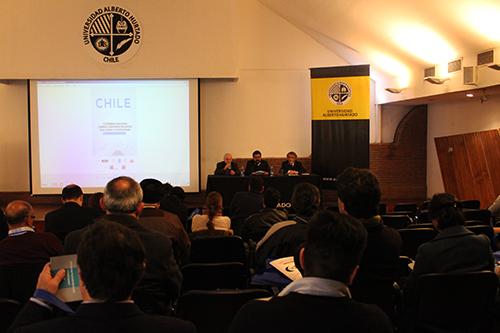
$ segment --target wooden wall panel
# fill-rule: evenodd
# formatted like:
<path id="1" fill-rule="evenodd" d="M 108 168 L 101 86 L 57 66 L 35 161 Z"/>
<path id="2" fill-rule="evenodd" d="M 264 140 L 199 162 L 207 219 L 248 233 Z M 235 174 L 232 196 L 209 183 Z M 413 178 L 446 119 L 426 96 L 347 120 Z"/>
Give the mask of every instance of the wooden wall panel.
<path id="1" fill-rule="evenodd" d="M 435 142 L 443 180 L 445 191 L 452 193 L 462 200 L 469 199 L 479 199 L 483 208 L 487 208 L 500 192 L 500 139 L 498 130 L 493 130 L 473 133 L 469 133 L 445 137 L 435 138 Z"/>

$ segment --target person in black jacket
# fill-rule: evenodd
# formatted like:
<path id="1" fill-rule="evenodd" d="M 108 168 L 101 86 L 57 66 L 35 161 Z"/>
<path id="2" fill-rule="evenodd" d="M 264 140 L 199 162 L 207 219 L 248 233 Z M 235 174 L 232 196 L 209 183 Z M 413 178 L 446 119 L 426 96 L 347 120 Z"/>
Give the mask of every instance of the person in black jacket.
<path id="1" fill-rule="evenodd" d="M 284 175 L 298 175 L 306 172 L 306 169 L 305 169 L 300 161 L 297 161 L 297 154 L 292 151 L 287 153 L 287 160 L 282 162 L 282 163 L 279 174 Z"/>
<path id="2" fill-rule="evenodd" d="M 262 161 L 262 156 L 261 151 L 257 150 L 252 153 L 252 160 L 248 160 L 244 173 L 247 176 L 254 174 L 269 175 L 270 173 L 270 167 L 267 161 L 263 160 Z"/>
<path id="3" fill-rule="evenodd" d="M 224 156 L 223 161 L 217 163 L 216 168 L 213 175 L 234 176 L 238 176 L 240 175 L 240 171 L 236 162 L 233 161 L 233 157 L 230 153 L 226 153 Z"/>
<path id="4" fill-rule="evenodd" d="M 98 215 L 95 211 L 89 208 L 83 207 L 83 192 L 79 185 L 71 184 L 63 188 L 62 193 L 62 198 L 63 206 L 46 214 L 45 219 L 45 231 L 53 233 L 63 242 L 67 234 L 71 232 L 85 227 L 91 224 Z"/>
<path id="5" fill-rule="evenodd" d="M 147 264 L 145 252 L 140 238 L 136 232 L 117 223 L 100 221 L 93 225 L 82 235 L 77 260 L 80 276 L 80 289 L 83 300 L 75 313 L 55 296 L 59 285 L 65 276 L 65 270 L 61 269 L 52 277 L 50 264 L 46 264 L 39 277 L 35 294 L 18 315 L 9 330 L 17 332 L 28 332 L 47 333 L 71 331 L 76 333 L 91 332 L 95 333 L 106 332 L 162 332 L 195 333 L 194 324 L 167 316 L 157 316 L 147 315 L 138 308 L 131 299 L 133 289 L 144 273 Z M 63 316 L 63 312 L 73 314 Z"/>
<path id="6" fill-rule="evenodd" d="M 233 320 L 229 332 L 234 333 L 259 332 L 269 333 L 290 332 L 340 332 L 344 333 L 371 332 L 392 332 L 392 326 L 386 315 L 377 306 L 360 303 L 351 299 L 348 286 L 354 278 L 366 244 L 367 232 L 360 223 L 350 216 L 338 214 L 323 210 L 312 217 L 307 234 L 305 246 L 300 250 L 299 261 L 305 276 L 291 283 L 276 296 L 268 300 L 253 300 L 243 306 Z"/>
<path id="7" fill-rule="evenodd" d="M 149 230 L 139 223 L 138 218 L 143 209 L 143 193 L 139 184 L 133 178 L 122 176 L 109 181 L 104 190 L 103 201 L 108 213 L 97 221 L 110 222 L 115 222 L 127 227 L 137 233 L 144 245 L 146 256 L 146 270 L 134 293 L 134 299 L 140 306 L 143 311 L 150 313 L 167 313 L 171 307 L 171 302 L 175 301 L 179 295 L 182 278 L 179 267 L 175 259 L 171 240 L 161 233 Z M 83 236 L 87 228 L 74 231 L 65 238 L 65 252 L 69 254 L 76 253 Z"/>

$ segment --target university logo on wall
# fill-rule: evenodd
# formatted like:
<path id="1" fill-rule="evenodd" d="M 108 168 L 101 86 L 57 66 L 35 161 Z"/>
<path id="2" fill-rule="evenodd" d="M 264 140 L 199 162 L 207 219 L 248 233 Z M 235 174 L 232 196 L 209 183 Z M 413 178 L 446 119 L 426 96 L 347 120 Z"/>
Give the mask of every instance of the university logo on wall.
<path id="1" fill-rule="evenodd" d="M 335 81 L 330 87 L 328 92 L 329 98 L 332 103 L 336 105 L 344 105 L 348 103 L 351 98 L 352 94 L 352 91 L 349 85 L 345 82 L 339 81 Z"/>
<path id="2" fill-rule="evenodd" d="M 116 6 L 106 6 L 96 10 L 89 15 L 83 26 L 83 40 L 84 44 L 89 50 L 92 55 L 102 63 L 110 63 L 114 64 L 126 62 L 134 56 L 138 50 L 141 44 L 142 33 L 140 24 L 136 16 L 126 9 Z"/>

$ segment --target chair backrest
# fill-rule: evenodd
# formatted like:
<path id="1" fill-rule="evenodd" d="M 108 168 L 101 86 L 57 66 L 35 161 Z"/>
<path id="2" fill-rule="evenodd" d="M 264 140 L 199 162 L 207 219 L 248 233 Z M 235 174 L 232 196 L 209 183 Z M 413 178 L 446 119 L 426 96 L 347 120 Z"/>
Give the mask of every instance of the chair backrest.
<path id="1" fill-rule="evenodd" d="M 221 290 L 213 291 L 193 290 L 182 294 L 177 303 L 176 312 L 177 316 L 183 319 L 193 322 L 195 324 L 198 333 L 227 332 L 230 325 L 234 317 L 238 311 L 244 304 L 253 299 L 271 297 L 272 295 L 269 291 L 262 289 L 248 289 L 244 290 Z"/>
<path id="2" fill-rule="evenodd" d="M 7 330 L 14 320 L 17 314 L 21 310 L 22 304 L 16 300 L 4 298 L 0 298 L 0 333 L 8 332 Z"/>
<path id="3" fill-rule="evenodd" d="M 402 211 L 415 213 L 417 212 L 419 208 L 417 203 L 396 203 L 393 210 L 394 212 L 398 212 Z"/>
<path id="4" fill-rule="evenodd" d="M 419 277 L 417 281 L 417 296 L 416 325 L 422 327 L 430 327 L 446 329 L 461 329 L 461 331 L 470 331 L 468 329 L 477 327 L 488 322 L 487 314 L 495 304 L 495 299 L 498 286 L 498 278 L 492 271 L 481 271 L 479 272 L 455 273 L 442 273 L 426 274 Z"/>
<path id="5" fill-rule="evenodd" d="M 223 263 L 195 263 L 186 265 L 181 268 L 181 272 L 183 276 L 182 289 L 183 293 L 190 290 L 205 290 L 228 289 L 243 289 L 248 286 L 249 272 L 245 265 L 240 262 L 227 262 Z"/>
<path id="6" fill-rule="evenodd" d="M 480 209 L 480 200 L 464 200 L 460 201 L 461 205 L 463 209 Z"/>
<path id="7" fill-rule="evenodd" d="M 417 228 L 429 228 L 433 229 L 434 228 L 433 224 L 429 222 L 430 223 L 421 223 L 411 224 L 406 227 L 409 228 L 414 229 Z"/>
<path id="8" fill-rule="evenodd" d="M 208 236 L 204 237 L 192 238 L 191 243 L 191 252 L 190 257 L 191 263 L 204 263 L 227 262 L 240 262 L 246 264 L 247 262 L 247 250 L 244 242 L 240 236 Z"/>
<path id="9" fill-rule="evenodd" d="M 19 264 L 4 266 L 0 266 L 0 297 L 17 300 L 22 303 L 26 302 L 33 294 L 36 288 L 38 277 L 43 268 L 44 264 L 37 263 L 35 264 Z"/>
<path id="10" fill-rule="evenodd" d="M 409 257 L 415 259 L 417 252 L 419 246 L 424 243 L 434 239 L 438 232 L 434 229 L 428 228 L 409 228 L 405 229 L 399 229 L 398 232 L 400 233 L 402 240 L 402 246 L 400 255 Z"/>
<path id="11" fill-rule="evenodd" d="M 381 217 L 384 224 L 392 228 L 397 229 L 402 229 L 407 227 L 412 222 L 411 218 L 407 215 L 382 215 Z"/>
<path id="12" fill-rule="evenodd" d="M 486 224 L 491 225 L 491 212 L 487 209 L 464 209 L 463 211 L 465 219 L 466 220 L 478 220 L 482 221 Z"/>

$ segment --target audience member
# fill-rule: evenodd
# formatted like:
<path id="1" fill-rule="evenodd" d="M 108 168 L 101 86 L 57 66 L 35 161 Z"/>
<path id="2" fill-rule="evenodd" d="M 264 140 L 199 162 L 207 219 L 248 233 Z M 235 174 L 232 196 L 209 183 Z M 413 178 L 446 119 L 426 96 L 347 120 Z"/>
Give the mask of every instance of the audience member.
<path id="1" fill-rule="evenodd" d="M 223 231 L 222 234 L 232 235 L 233 233 L 231 226 L 231 220 L 228 216 L 223 216 L 223 200 L 221 195 L 217 192 L 213 191 L 208 194 L 206 200 L 205 208 L 204 209 L 205 211 L 203 215 L 198 214 L 194 215 L 192 219 L 192 232 L 206 231 L 220 234 L 221 232 L 216 231 Z"/>
<path id="2" fill-rule="evenodd" d="M 164 196 L 170 194 L 170 190 L 171 191 L 173 187 L 170 183 L 166 182 L 165 182 L 162 187 L 162 191 Z"/>
<path id="3" fill-rule="evenodd" d="M 79 185 L 71 184 L 63 188 L 62 193 L 62 198 L 63 206 L 46 214 L 45 219 L 45 231 L 53 233 L 63 242 L 67 234 L 71 232 L 85 227 L 92 223 L 97 214 L 92 210 L 83 206 L 83 192 Z"/>
<path id="4" fill-rule="evenodd" d="M 164 195 L 160 202 L 160 209 L 174 214 L 178 216 L 180 220 L 186 231 L 190 229 L 187 228 L 188 210 L 186 206 L 183 201 L 184 201 L 184 192 L 181 187 L 171 187 L 168 193 L 164 193 Z"/>
<path id="5" fill-rule="evenodd" d="M 44 263 L 48 262 L 51 256 L 61 255 L 64 251 L 63 246 L 56 236 L 51 233 L 43 232 L 35 233 L 34 226 L 34 218 L 32 206 L 27 202 L 19 200 L 15 200 L 8 204 L 5 211 L 6 219 L 9 228 L 8 237 L 0 242 L 0 265 L 5 265 L 39 263 Z"/>
<path id="6" fill-rule="evenodd" d="M 500 222 L 500 194 L 496 199 L 491 205 L 488 209 L 491 213 L 492 217 L 494 218 L 495 222 Z"/>
<path id="7" fill-rule="evenodd" d="M 233 161 L 233 159 L 232 154 L 228 153 L 227 152 L 224 156 L 223 161 L 217 163 L 216 168 L 214 172 L 214 175 L 226 176 L 236 176 L 240 175 L 240 171 L 236 162 Z"/>
<path id="8" fill-rule="evenodd" d="M 376 177 L 369 170 L 349 167 L 338 176 L 336 184 L 338 195 L 338 203 L 340 212 L 357 218 L 367 230 L 368 235 L 366 248 L 359 265 L 359 272 L 353 282 L 351 289 L 354 299 L 366 303 L 378 304 L 388 315 L 393 316 L 393 282 L 399 278 L 399 258 L 402 241 L 399 233 L 395 230 L 384 225 L 378 213 L 378 207 L 381 195 L 379 183 Z"/>
<path id="9" fill-rule="evenodd" d="M 241 234 L 242 238 L 247 241 L 251 240 L 255 242 L 259 242 L 271 226 L 279 222 L 284 221 L 288 218 L 288 214 L 284 211 L 276 208 L 280 200 L 280 193 L 276 188 L 268 187 L 264 192 L 264 208 L 248 217 L 244 222 Z"/>
<path id="10" fill-rule="evenodd" d="M 263 198 L 262 193 L 264 190 L 264 183 L 262 177 L 258 176 L 251 176 L 249 179 L 248 191 L 238 192 L 234 195 L 230 205 L 232 228 L 237 235 L 241 234 L 242 225 L 245 219 L 252 214 L 257 212 L 263 208 Z"/>
<path id="11" fill-rule="evenodd" d="M 90 227 L 82 234 L 77 261 L 79 268 L 80 282 L 80 288 L 83 299 L 76 312 L 72 315 L 54 318 L 53 308 L 57 308 L 59 304 L 54 301 L 58 287 L 65 275 L 65 270 L 60 270 L 52 277 L 49 264 L 46 265 L 39 278 L 35 295 L 25 306 L 19 314 L 11 328 L 13 330 L 17 328 L 21 332 L 55 332 L 59 331 L 90 332 L 196 332 L 193 324 L 172 317 L 147 315 L 138 308 L 131 299 L 133 289 L 144 274 L 147 258 L 141 241 L 136 232 L 117 223 L 100 221 Z"/>
<path id="12" fill-rule="evenodd" d="M 309 183 L 301 183 L 295 186 L 292 196 L 291 202 L 292 208 L 296 214 L 293 219 L 274 224 L 257 244 L 256 251 L 256 267 L 257 271 L 263 271 L 268 260 L 296 255 L 300 247 L 304 242 L 308 228 L 308 224 L 310 219 L 320 206 L 320 193 L 317 187 Z"/>
<path id="13" fill-rule="evenodd" d="M 255 174 L 260 175 L 269 175 L 270 173 L 270 167 L 267 161 L 263 160 L 262 159 L 262 155 L 260 151 L 257 150 L 252 153 L 252 160 L 248 160 L 244 173 L 247 176 Z"/>
<path id="14" fill-rule="evenodd" d="M 2 209 L 0 207 L 0 241 L 8 236 L 8 229 L 9 231 L 8 225 L 5 219 L 5 215 Z"/>
<path id="15" fill-rule="evenodd" d="M 105 207 L 102 206 L 101 201 L 103 194 L 102 192 L 96 192 L 92 194 L 91 194 L 88 199 L 88 207 L 93 210 L 96 217 L 99 217 L 105 215 L 106 213 Z"/>
<path id="16" fill-rule="evenodd" d="M 235 317 L 229 331 L 234 333 L 257 332 L 369 332 L 392 332 L 392 326 L 386 315 L 375 306 L 360 303 L 351 299 L 348 287 L 355 277 L 366 242 L 366 231 L 360 223 L 349 216 L 324 211 L 317 214 L 311 219 L 304 248 L 300 250 L 299 260 L 304 272 L 304 277 L 291 283 L 276 296 L 268 300 L 253 300 L 242 307 Z"/>
<path id="17" fill-rule="evenodd" d="M 440 193 L 433 196 L 429 207 L 429 212 L 433 225 L 439 232 L 437 236 L 433 240 L 423 244 L 419 247 L 413 270 L 408 279 L 405 288 L 405 297 L 408 303 L 412 303 L 416 287 L 417 278 L 421 275 L 429 273 L 459 273 L 486 270 L 494 270 L 494 259 L 490 245 L 490 241 L 486 235 L 476 235 L 464 227 L 465 219 L 461 209 L 459 201 L 451 194 L 447 193 Z"/>
<path id="18" fill-rule="evenodd" d="M 175 256 L 180 267 L 186 264 L 189 258 L 190 240 L 178 216 L 170 212 L 159 209 L 160 205 L 160 200 L 163 194 L 162 189 L 163 185 L 159 180 L 153 179 L 143 179 L 140 183 L 143 193 L 143 199 L 144 207 L 139 216 L 139 223 L 149 229 L 160 232 L 171 239 Z"/>
<path id="19" fill-rule="evenodd" d="M 32 294 L 35 288 L 38 275 L 42 269 L 44 264 L 48 262 L 52 256 L 57 256 L 62 254 L 64 249 L 58 238 L 53 233 L 48 233 L 34 232 L 33 225 L 34 221 L 33 210 L 30 204 L 24 201 L 17 200 L 8 204 L 6 208 L 6 216 L 9 230 L 8 236 L 0 242 L 0 298 L 5 298 L 14 299 L 22 303 L 26 302 Z"/>
<path id="20" fill-rule="evenodd" d="M 305 169 L 300 161 L 297 161 L 297 155 L 295 152 L 291 151 L 287 153 L 287 160 L 282 162 L 281 168 L 280 170 L 280 174 L 285 175 L 298 175 L 306 172 L 306 169 Z"/>
<path id="21" fill-rule="evenodd" d="M 170 311 L 170 302 L 174 301 L 179 295 L 182 277 L 174 256 L 171 239 L 157 232 L 149 230 L 137 222 L 144 205 L 142 201 L 143 195 L 140 185 L 130 177 L 120 176 L 108 182 L 104 190 L 103 202 L 108 213 L 99 220 L 105 222 L 116 222 L 131 229 L 138 234 L 144 245 L 146 253 L 146 270 L 143 278 L 139 283 L 133 297 L 145 312 L 164 313 Z M 71 233 L 66 237 L 65 244 L 66 253 L 76 253 L 84 232 L 88 229 L 81 229 Z"/>

